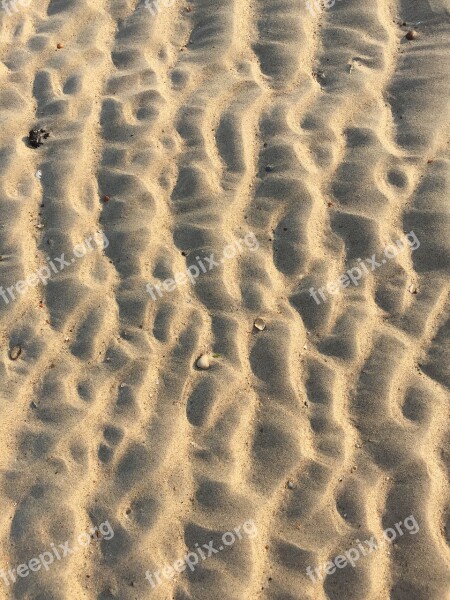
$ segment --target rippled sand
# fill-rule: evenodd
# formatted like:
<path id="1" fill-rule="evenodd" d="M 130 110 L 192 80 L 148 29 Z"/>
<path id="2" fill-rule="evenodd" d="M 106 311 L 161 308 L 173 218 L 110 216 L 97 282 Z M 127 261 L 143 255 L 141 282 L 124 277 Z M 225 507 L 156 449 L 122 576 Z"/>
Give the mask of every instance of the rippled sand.
<path id="1" fill-rule="evenodd" d="M 1 434 L 0 599 L 12 600 L 445 600 L 450 598 L 449 258 L 450 151 L 449 147 L 450 3 L 446 0 L 339 0 L 333 7 L 309 11 L 304 0 L 160 0 L 160 10 L 139 0 L 33 0 L 0 7 L 0 214 Z M 397 537 L 345 566 L 323 571 L 327 563 L 370 539 L 381 540 L 388 527 Z M 175 574 L 162 569 L 212 541 L 220 550 Z M 28 561 L 68 542 L 71 552 L 34 571 Z M 26 136 L 34 127 L 51 133 L 37 149 L 29 146 Z M 394 528 L 412 516 L 419 530 Z M 225 548 L 225 532 L 236 540 Z"/>

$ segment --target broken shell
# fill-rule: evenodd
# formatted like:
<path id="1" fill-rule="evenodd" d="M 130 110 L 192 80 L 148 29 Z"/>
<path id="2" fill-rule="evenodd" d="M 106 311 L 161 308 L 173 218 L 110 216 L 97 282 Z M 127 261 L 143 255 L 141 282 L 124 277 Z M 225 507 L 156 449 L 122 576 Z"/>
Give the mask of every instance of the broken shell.
<path id="1" fill-rule="evenodd" d="M 20 355 L 22 351 L 22 350 L 20 345 L 16 345 L 18 346 L 13 347 L 10 352 L 10 359 L 12 360 L 16 360 Z"/>
<path id="2" fill-rule="evenodd" d="M 411 284 L 408 289 L 408 291 L 412 294 L 417 294 L 417 287 L 413 284 Z"/>
<path id="3" fill-rule="evenodd" d="M 264 320 L 261 318 L 257 318 L 254 322 L 254 327 L 260 331 L 262 331 L 266 328 L 266 324 Z"/>
<path id="4" fill-rule="evenodd" d="M 206 370 L 210 368 L 210 357 L 206 354 L 202 354 L 198 359 L 196 363 L 197 368 L 204 370 Z"/>

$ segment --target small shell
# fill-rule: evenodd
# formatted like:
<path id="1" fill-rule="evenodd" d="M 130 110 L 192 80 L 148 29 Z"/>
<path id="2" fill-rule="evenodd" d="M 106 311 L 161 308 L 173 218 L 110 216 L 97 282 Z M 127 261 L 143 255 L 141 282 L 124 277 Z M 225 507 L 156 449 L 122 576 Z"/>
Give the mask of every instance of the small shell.
<path id="1" fill-rule="evenodd" d="M 20 345 L 16 345 L 18 346 L 13 347 L 10 352 L 10 359 L 12 360 L 16 360 L 20 355 L 22 351 L 22 350 Z"/>
<path id="2" fill-rule="evenodd" d="M 264 320 L 262 318 L 258 317 L 254 322 L 254 327 L 260 331 L 262 331 L 266 328 L 266 324 Z"/>
<path id="3" fill-rule="evenodd" d="M 412 294 L 417 294 L 418 291 L 416 286 L 413 284 L 411 284 L 408 289 L 408 291 Z"/>
<path id="4" fill-rule="evenodd" d="M 206 370 L 210 368 L 210 357 L 206 354 L 202 354 L 198 359 L 196 363 L 197 368 L 204 370 Z"/>
<path id="5" fill-rule="evenodd" d="M 405 38 L 409 40 L 413 40 L 417 39 L 418 35 L 417 31 L 413 30 L 409 30 L 406 34 Z"/>
<path id="6" fill-rule="evenodd" d="M 288 490 L 289 489 L 293 490 L 295 486 L 293 481 L 291 480 L 290 479 L 287 483 Z"/>

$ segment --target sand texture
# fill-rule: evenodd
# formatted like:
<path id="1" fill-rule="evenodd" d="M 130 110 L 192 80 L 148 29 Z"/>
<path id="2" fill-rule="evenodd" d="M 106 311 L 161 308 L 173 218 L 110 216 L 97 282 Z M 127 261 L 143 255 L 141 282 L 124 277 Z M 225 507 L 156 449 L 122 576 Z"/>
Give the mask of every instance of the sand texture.
<path id="1" fill-rule="evenodd" d="M 308 9 L 304 0 L 160 0 L 159 8 L 140 0 L 11 0 L 0 6 L 0 435 L 0 600 L 450 600 L 450 0 L 337 0 L 333 6 Z"/>

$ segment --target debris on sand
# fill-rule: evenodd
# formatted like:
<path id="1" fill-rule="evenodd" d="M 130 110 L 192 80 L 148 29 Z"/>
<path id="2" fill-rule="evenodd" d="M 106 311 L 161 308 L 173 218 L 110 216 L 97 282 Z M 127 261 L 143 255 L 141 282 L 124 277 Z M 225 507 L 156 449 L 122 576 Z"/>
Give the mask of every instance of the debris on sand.
<path id="1" fill-rule="evenodd" d="M 33 129 L 29 131 L 28 139 L 30 146 L 34 148 L 38 148 L 39 146 L 43 145 L 43 139 L 47 139 L 51 134 L 41 127 L 40 129 Z"/>
<path id="2" fill-rule="evenodd" d="M 12 348 L 9 355 L 11 360 L 16 360 L 20 355 L 22 351 L 22 349 L 20 345 L 17 345 Z"/>
<path id="3" fill-rule="evenodd" d="M 266 324 L 265 322 L 262 318 L 258 317 L 254 322 L 254 326 L 257 330 L 262 331 L 266 328 Z"/>
<path id="4" fill-rule="evenodd" d="M 197 368 L 204 370 L 206 370 L 210 368 L 210 359 L 208 355 L 206 354 L 202 354 L 198 359 L 196 363 Z"/>

